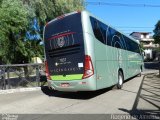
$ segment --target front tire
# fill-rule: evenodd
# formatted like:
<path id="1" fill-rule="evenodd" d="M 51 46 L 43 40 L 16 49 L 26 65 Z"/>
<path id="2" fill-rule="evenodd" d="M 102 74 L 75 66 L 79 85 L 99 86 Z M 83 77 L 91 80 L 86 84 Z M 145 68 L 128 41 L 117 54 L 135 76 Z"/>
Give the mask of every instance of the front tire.
<path id="1" fill-rule="evenodd" d="M 124 77 L 122 72 L 120 70 L 118 73 L 118 78 L 117 89 L 121 89 L 123 86 Z"/>

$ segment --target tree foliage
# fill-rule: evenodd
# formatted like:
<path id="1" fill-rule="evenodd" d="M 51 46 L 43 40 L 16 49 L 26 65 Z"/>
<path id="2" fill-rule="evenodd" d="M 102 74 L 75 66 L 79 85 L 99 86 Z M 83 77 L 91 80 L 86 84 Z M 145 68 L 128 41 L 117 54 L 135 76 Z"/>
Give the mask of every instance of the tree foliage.
<path id="1" fill-rule="evenodd" d="M 0 9 L 0 46 L 0 55 L 1 59 L 7 63 L 14 62 L 15 58 L 15 54 L 19 54 L 18 53 L 22 54 L 26 56 L 26 52 L 25 47 L 22 41 L 24 35 L 27 27 L 28 27 L 28 19 L 29 13 L 26 7 L 22 7 L 23 5 L 22 1 L 20 0 L 4 0 L 1 2 Z"/>
<path id="2" fill-rule="evenodd" d="M 155 39 L 155 43 L 158 43 L 159 45 L 159 51 L 160 49 L 160 19 L 155 26 L 153 38 Z M 158 58 L 160 62 L 160 54 L 158 57 Z M 160 67 L 159 69 L 159 78 L 160 76 Z"/>
<path id="3" fill-rule="evenodd" d="M 160 44 L 160 19 L 155 26 L 154 33 L 153 38 L 154 36 L 155 42 L 156 43 Z"/>
<path id="4" fill-rule="evenodd" d="M 47 22 L 60 15 L 74 11 L 76 11 L 83 10 L 84 8 L 84 0 L 26 0 L 28 1 L 26 2 L 34 11 L 34 12 L 36 15 L 41 25 L 42 23 L 43 25 Z M 25 0 L 23 0 L 25 1 L 27 1 Z"/>
<path id="5" fill-rule="evenodd" d="M 44 47 L 39 44 L 42 39 L 43 28 L 45 24 L 49 21 L 62 14 L 77 10 L 82 10 L 83 8 L 83 0 L 0 0 L 0 52 L 0 60 L 1 60 L 5 63 L 26 63 L 30 61 L 31 57 L 38 56 L 42 56 L 43 54 L 43 48 Z M 39 34 L 40 36 L 39 40 L 29 40 L 26 36 L 27 31 L 28 31 L 34 34 Z M 37 19 L 40 30 L 38 31 L 31 29 L 33 19 L 37 18 L 35 19 Z"/>

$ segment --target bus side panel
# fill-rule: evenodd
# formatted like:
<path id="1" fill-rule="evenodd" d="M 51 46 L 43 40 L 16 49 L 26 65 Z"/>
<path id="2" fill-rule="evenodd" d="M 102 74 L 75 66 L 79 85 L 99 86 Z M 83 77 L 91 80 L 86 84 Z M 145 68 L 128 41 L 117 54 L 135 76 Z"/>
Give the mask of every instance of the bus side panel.
<path id="1" fill-rule="evenodd" d="M 125 80 L 129 77 L 128 74 L 128 56 L 127 58 L 128 54 L 127 51 L 123 50 L 124 49 L 119 49 L 119 68 L 121 68 L 123 72 L 124 80 Z"/>
<path id="2" fill-rule="evenodd" d="M 117 84 L 118 80 L 118 76 L 119 64 L 119 52 L 117 48 L 109 46 L 106 46 L 107 55 L 106 59 L 107 57 L 108 71 L 108 76 L 106 77 L 109 77 L 110 82 L 112 82 L 112 84 L 110 84 L 110 86 L 113 85 Z"/>
<path id="3" fill-rule="evenodd" d="M 128 50 L 128 78 L 132 77 L 138 74 L 140 70 L 140 63 L 139 65 L 140 61 L 139 56 L 137 53 L 129 52 Z"/>
<path id="4" fill-rule="evenodd" d="M 115 48 L 109 47 L 103 44 L 97 40 L 95 38 L 95 50 L 96 62 L 96 66 L 97 82 L 97 89 L 100 89 L 109 87 L 117 83 L 117 70 L 118 66 L 117 59 L 117 52 Z"/>

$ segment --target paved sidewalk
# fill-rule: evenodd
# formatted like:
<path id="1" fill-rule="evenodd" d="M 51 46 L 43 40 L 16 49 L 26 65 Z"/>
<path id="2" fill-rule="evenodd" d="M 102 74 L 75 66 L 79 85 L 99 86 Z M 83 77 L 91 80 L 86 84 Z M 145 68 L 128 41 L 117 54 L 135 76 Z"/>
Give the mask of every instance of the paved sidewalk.
<path id="1" fill-rule="evenodd" d="M 139 90 L 137 94 L 137 96 L 131 111 L 129 112 L 132 114 L 137 114 L 150 115 L 146 117 L 151 117 L 148 119 L 160 118 L 160 77 L 159 77 L 157 72 L 155 73 L 147 73 L 144 77 L 141 83 Z"/>

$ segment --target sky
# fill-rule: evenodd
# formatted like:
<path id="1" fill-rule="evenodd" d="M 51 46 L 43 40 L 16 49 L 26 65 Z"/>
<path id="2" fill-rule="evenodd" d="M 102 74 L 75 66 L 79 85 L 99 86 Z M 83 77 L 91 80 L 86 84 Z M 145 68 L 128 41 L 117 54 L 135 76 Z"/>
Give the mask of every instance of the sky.
<path id="1" fill-rule="evenodd" d="M 153 33 L 153 29 L 154 29 L 156 24 L 160 18 L 160 0 L 87 0 L 85 1 L 89 3 L 87 4 L 86 2 L 86 9 L 94 15 L 101 19 L 106 23 L 109 24 L 114 27 L 118 30 L 126 34 L 130 34 L 132 32 L 151 32 L 152 35 Z M 118 3 L 120 5 L 118 6 L 114 6 L 114 3 Z M 103 5 L 106 3 L 111 3 L 111 5 Z M 123 4 L 127 4 L 127 6 L 120 6 Z M 91 3 L 89 2 L 96 2 L 95 4 Z M 147 6 L 149 5 L 153 6 L 151 7 Z M 100 1 L 100 5 L 98 5 L 99 3 Z"/>

